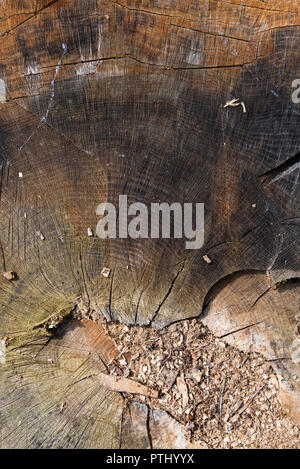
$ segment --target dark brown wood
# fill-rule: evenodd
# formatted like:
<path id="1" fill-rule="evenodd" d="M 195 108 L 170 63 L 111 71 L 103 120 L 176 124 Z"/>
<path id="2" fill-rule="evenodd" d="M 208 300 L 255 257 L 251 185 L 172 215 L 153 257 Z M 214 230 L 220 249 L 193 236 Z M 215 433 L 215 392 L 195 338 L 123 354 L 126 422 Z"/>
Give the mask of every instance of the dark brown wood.
<path id="1" fill-rule="evenodd" d="M 102 388 L 96 378 L 84 379 L 105 365 L 87 360 L 90 350 L 78 351 L 76 345 L 86 327 L 76 325 L 72 343 L 61 352 L 58 339 L 52 340 L 43 324 L 57 315 L 65 316 L 79 304 L 109 319 L 161 328 L 175 321 L 199 316 L 205 307 L 204 319 L 214 332 L 246 350 L 250 345 L 270 359 L 284 376 L 284 398 L 295 420 L 299 422 L 299 336 L 295 334 L 296 316 L 299 312 L 299 127 L 300 105 L 292 102 L 293 81 L 299 77 L 299 12 L 297 1 L 270 0 L 220 1 L 88 0 L 20 0 L 13 2 L 5 0 L 0 4 L 0 267 L 3 272 L 14 271 L 18 277 L 12 282 L 0 275 L 0 337 L 10 338 L 1 348 L 0 383 L 1 441 L 3 447 L 120 447 L 123 398 Z M 117 204 L 119 194 L 127 194 L 130 202 L 205 202 L 205 245 L 200 251 L 186 251 L 185 240 L 101 240 L 87 235 L 88 228 L 96 232 L 98 204 L 108 201 Z M 231 98 L 239 98 L 247 107 L 223 107 Z M 107 279 L 101 273 L 104 266 L 112 271 Z M 149 445 L 147 438 L 140 437 L 140 447 Z M 68 406 L 61 410 L 61 404 L 68 399 Z M 209 264 L 202 257 L 206 255 L 213 261 Z"/>

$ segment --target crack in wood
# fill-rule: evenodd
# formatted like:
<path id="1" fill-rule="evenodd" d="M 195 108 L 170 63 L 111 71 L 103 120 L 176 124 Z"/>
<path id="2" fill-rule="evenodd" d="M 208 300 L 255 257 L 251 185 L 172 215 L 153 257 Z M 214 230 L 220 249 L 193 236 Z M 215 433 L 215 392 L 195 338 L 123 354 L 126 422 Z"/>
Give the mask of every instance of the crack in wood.
<path id="1" fill-rule="evenodd" d="M 249 229 L 241 236 L 240 241 L 253 232 L 257 230 L 260 226 L 261 225 L 258 225 L 254 227 Z"/>
<path id="2" fill-rule="evenodd" d="M 251 304 L 250 310 L 254 308 L 259 301 L 273 289 L 272 285 L 271 287 L 270 287 L 264 291 L 261 295 L 259 295 L 252 305 Z"/>
<path id="3" fill-rule="evenodd" d="M 148 439 L 149 441 L 150 449 L 153 449 L 153 441 L 151 433 L 151 427 L 150 420 L 151 416 L 150 415 L 151 411 L 149 407 L 147 405 L 147 411 L 146 426 Z"/>
<path id="4" fill-rule="evenodd" d="M 300 169 L 300 151 L 295 154 L 295 155 L 276 167 L 269 170 L 259 176 L 261 183 L 263 186 L 271 184 L 281 178 L 287 176 L 292 173 L 296 169 Z"/>
<path id="5" fill-rule="evenodd" d="M 256 326 L 265 322 L 266 321 L 258 321 L 260 322 L 253 323 L 235 330 L 227 333 L 220 336 L 217 336 L 218 339 L 222 339 L 230 335 L 232 335 L 239 332 L 246 330 L 252 327 Z"/>
<path id="6" fill-rule="evenodd" d="M 143 295 L 144 291 L 145 290 L 142 290 L 139 296 L 136 309 L 135 316 L 134 324 L 137 324 L 138 311 L 142 295 Z"/>
<path id="7" fill-rule="evenodd" d="M 39 10 L 34 11 L 36 12 L 30 12 L 26 14 L 30 15 L 32 15 L 28 17 L 23 21 L 19 23 L 14 27 L 2 34 L 0 37 L 1 38 L 6 36 L 13 32 L 21 26 L 28 22 L 29 21 L 33 18 L 34 18 L 39 14 L 53 5 L 59 1 L 60 0 L 53 0 L 51 1 Z M 16 15 L 12 15 L 10 16 L 14 16 Z"/>
<path id="8" fill-rule="evenodd" d="M 113 321 L 114 317 L 113 319 L 112 304 L 112 297 L 113 289 L 114 273 L 115 273 L 113 270 L 111 277 L 110 289 L 109 294 L 109 299 L 108 310 L 111 321 Z"/>
<path id="9" fill-rule="evenodd" d="M 169 297 L 171 294 L 174 288 L 176 281 L 183 270 L 184 270 L 186 262 L 186 259 L 185 259 L 182 266 L 179 270 L 175 276 L 172 281 L 169 289 L 164 297 L 160 303 L 153 316 L 150 322 L 150 326 L 152 326 L 163 305 Z"/>
<path id="10" fill-rule="evenodd" d="M 244 39 L 236 37 L 223 34 L 219 33 L 220 34 L 204 31 L 200 30 L 195 28 L 187 27 L 179 25 L 174 24 L 170 24 L 170 26 L 175 27 L 181 29 L 189 30 L 195 32 L 215 37 L 219 37 L 227 39 L 229 39 L 246 43 L 250 43 L 252 41 L 250 40 Z"/>

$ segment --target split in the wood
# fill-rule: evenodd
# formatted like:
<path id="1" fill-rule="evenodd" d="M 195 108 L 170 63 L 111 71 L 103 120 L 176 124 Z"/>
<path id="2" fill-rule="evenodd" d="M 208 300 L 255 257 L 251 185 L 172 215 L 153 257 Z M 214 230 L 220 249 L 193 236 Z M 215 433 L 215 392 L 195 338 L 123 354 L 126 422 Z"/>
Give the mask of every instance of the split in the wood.
<path id="1" fill-rule="evenodd" d="M 261 181 L 262 185 L 268 185 L 275 182 L 281 178 L 288 176 L 293 173 L 297 168 L 299 172 L 300 166 L 300 151 L 295 154 L 295 155 L 276 167 L 265 172 L 259 176 Z"/>

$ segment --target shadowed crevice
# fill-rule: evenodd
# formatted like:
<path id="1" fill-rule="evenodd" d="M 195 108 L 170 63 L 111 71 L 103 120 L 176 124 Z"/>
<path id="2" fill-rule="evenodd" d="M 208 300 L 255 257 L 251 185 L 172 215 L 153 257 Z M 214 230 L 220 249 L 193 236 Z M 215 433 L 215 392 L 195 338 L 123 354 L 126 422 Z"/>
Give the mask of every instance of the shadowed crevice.
<path id="1" fill-rule="evenodd" d="M 287 175 L 288 175 L 295 170 L 295 169 L 300 168 L 300 151 L 280 165 L 266 172 L 259 176 L 261 180 L 262 185 L 268 185 Z"/>

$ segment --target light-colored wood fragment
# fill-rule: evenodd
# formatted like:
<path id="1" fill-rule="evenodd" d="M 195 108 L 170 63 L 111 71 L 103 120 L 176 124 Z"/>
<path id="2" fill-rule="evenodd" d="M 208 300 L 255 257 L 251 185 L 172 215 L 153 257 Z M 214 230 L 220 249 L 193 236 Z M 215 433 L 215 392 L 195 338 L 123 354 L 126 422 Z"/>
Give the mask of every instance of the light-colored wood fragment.
<path id="1" fill-rule="evenodd" d="M 205 255 L 204 254 L 203 259 L 207 264 L 211 264 L 212 262 L 211 258 L 207 255 Z"/>
<path id="2" fill-rule="evenodd" d="M 16 277 L 16 275 L 14 271 L 9 271 L 5 272 L 2 274 L 4 278 L 6 278 L 8 280 L 14 280 Z"/>
<path id="3" fill-rule="evenodd" d="M 120 378 L 116 376 L 110 375 L 103 373 L 99 373 L 98 377 L 102 386 L 103 386 L 111 391 L 126 393 L 137 394 L 153 398 L 158 398 L 158 391 L 150 389 L 150 388 L 128 378 Z"/>
<path id="4" fill-rule="evenodd" d="M 105 267 L 104 267 L 101 272 L 102 275 L 106 278 L 108 278 L 110 276 L 111 270 Z"/>
<path id="5" fill-rule="evenodd" d="M 226 102 L 225 106 L 224 104 L 224 108 L 231 106 L 230 107 L 240 106 L 239 105 L 241 104 L 237 102 L 239 99 L 240 98 L 234 98 L 231 100 Z"/>
<path id="6" fill-rule="evenodd" d="M 45 240 L 45 236 L 44 235 L 41 231 L 37 231 L 36 234 L 42 241 Z"/>
<path id="7" fill-rule="evenodd" d="M 183 374 L 181 374 L 181 375 L 177 377 L 176 383 L 179 391 L 182 397 L 183 410 L 184 409 L 187 407 L 189 401 L 189 397 L 188 390 Z"/>

